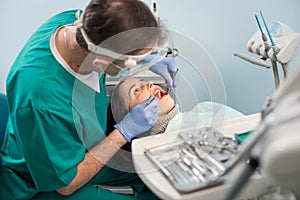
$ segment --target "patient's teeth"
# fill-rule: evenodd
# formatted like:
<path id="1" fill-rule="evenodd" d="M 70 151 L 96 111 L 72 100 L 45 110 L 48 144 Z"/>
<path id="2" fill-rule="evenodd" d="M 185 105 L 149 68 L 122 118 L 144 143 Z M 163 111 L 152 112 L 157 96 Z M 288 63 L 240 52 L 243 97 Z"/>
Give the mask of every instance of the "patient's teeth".
<path id="1" fill-rule="evenodd" d="M 161 98 L 161 94 L 159 90 L 158 92 L 158 98 L 160 99 Z"/>
<path id="2" fill-rule="evenodd" d="M 161 97 L 161 92 L 158 90 L 156 90 L 154 94 L 156 97 L 160 99 Z"/>

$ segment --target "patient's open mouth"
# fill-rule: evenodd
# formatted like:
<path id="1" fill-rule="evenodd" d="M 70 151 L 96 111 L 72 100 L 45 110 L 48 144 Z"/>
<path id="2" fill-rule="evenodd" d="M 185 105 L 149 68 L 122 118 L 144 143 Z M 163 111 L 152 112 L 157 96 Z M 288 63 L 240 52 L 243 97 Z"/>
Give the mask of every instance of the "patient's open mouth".
<path id="1" fill-rule="evenodd" d="M 154 91 L 154 96 L 159 99 L 162 99 L 165 95 L 169 94 L 168 93 L 164 91 L 159 89 L 160 88 L 156 88 Z"/>

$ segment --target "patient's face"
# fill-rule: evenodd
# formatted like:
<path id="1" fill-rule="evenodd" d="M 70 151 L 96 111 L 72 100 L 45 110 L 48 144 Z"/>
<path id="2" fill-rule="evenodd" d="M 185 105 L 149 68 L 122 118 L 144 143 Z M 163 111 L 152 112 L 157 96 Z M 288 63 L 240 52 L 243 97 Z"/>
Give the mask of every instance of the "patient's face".
<path id="1" fill-rule="evenodd" d="M 154 85 L 152 82 L 148 82 L 141 80 L 138 82 L 132 84 L 129 90 L 130 98 L 129 110 L 130 108 L 130 111 L 133 107 L 147 99 L 152 95 L 160 100 L 159 107 L 159 116 L 161 117 L 170 112 L 174 107 L 174 101 L 170 95 L 160 87 L 158 85 Z"/>

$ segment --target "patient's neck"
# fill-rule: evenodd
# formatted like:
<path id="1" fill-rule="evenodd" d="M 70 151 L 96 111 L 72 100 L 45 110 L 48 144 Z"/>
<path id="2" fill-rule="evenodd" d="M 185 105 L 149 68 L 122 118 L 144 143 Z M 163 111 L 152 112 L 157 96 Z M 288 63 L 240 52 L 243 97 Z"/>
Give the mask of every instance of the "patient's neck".
<path id="1" fill-rule="evenodd" d="M 152 135 L 163 133 L 164 133 L 168 124 L 170 120 L 174 118 L 177 113 L 179 113 L 179 107 L 177 103 L 172 110 L 167 113 L 163 112 L 161 114 L 159 110 L 159 117 L 157 123 L 150 129 L 149 134 Z"/>

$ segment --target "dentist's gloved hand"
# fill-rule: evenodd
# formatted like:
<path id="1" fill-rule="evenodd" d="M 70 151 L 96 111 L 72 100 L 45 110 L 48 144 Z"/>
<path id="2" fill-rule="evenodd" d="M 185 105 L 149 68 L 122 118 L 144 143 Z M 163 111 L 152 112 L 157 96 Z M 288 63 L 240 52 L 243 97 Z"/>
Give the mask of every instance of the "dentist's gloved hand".
<path id="1" fill-rule="evenodd" d="M 176 76 L 178 71 L 178 69 L 175 63 L 175 62 L 174 58 L 170 57 L 164 57 L 162 60 L 156 63 L 152 66 L 151 66 L 150 70 L 155 73 L 158 74 L 165 79 L 166 82 L 169 89 L 170 88 L 172 90 L 176 87 L 177 83 L 178 76 Z M 148 55 L 144 60 L 145 62 L 149 61 L 150 63 L 153 58 L 153 55 Z"/>
<path id="2" fill-rule="evenodd" d="M 122 121 L 114 126 L 114 127 L 120 131 L 120 132 L 129 143 L 134 137 L 135 137 L 142 133 L 146 132 L 147 131 L 157 122 L 158 118 L 158 109 L 159 99 L 151 95 L 150 97 L 141 103 L 137 105 L 124 117 Z"/>

